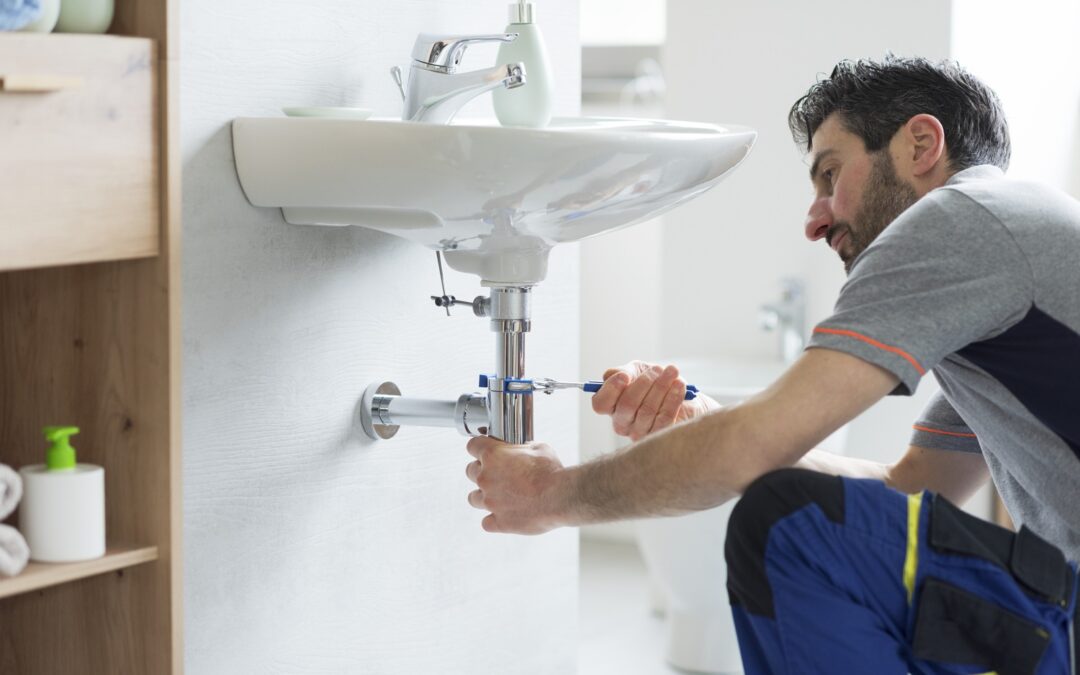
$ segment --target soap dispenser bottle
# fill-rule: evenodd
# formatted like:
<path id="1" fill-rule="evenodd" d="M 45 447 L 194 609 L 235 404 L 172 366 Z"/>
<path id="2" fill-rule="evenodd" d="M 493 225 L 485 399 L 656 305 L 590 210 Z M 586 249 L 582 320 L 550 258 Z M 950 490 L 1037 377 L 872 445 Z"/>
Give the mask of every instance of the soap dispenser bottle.
<path id="1" fill-rule="evenodd" d="M 521 0 L 510 5 L 510 23 L 504 32 L 518 34 L 518 38 L 499 47 L 498 64 L 523 62 L 525 66 L 525 85 L 511 89 L 499 88 L 493 92 L 496 117 L 503 126 L 545 127 L 551 119 L 553 100 L 553 85 L 550 73 L 550 67 L 541 31 L 534 21 L 534 4 Z"/>
<path id="2" fill-rule="evenodd" d="M 69 444 L 69 437 L 78 432 L 78 427 L 48 426 L 43 429 L 46 439 L 51 445 L 46 452 L 46 463 L 24 467 L 19 471 L 25 488 L 19 511 L 19 527 L 29 547 L 31 560 L 53 563 L 81 561 L 100 557 L 105 554 L 104 468 L 98 466 L 76 463 L 75 449 Z"/>

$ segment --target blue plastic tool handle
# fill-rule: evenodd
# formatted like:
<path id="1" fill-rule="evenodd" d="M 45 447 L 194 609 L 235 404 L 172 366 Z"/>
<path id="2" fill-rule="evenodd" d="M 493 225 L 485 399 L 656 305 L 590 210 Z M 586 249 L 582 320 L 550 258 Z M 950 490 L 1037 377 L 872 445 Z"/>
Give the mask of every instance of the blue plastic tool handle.
<path id="1" fill-rule="evenodd" d="M 528 394 L 532 394 L 533 388 L 533 380 L 529 379 L 504 378 L 504 393 L 521 395 Z M 482 388 L 489 388 L 491 379 L 497 380 L 496 375 L 479 374 L 479 386 Z M 511 389 L 510 384 L 523 383 L 529 385 L 528 387 L 519 389 Z"/>
<path id="2" fill-rule="evenodd" d="M 589 381 L 584 383 L 583 390 L 586 392 L 590 392 L 594 393 L 599 391 L 604 382 L 596 381 Z M 684 400 L 694 400 L 699 392 L 698 388 L 693 385 L 687 385 L 686 395 Z"/>

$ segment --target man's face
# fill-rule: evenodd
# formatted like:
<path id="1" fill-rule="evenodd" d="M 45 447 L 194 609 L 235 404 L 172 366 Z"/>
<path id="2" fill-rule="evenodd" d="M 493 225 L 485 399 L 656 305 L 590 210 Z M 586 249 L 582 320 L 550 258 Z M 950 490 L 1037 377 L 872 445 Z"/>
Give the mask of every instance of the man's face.
<path id="1" fill-rule="evenodd" d="M 918 199 L 915 189 L 898 176 L 887 147 L 878 152 L 868 154 L 862 139 L 843 128 L 835 114 L 824 121 L 812 136 L 811 177 L 815 192 L 815 198 L 809 210 L 805 228 L 806 237 L 813 242 L 823 238 L 838 254 L 849 273 L 853 262 L 893 220 Z"/>

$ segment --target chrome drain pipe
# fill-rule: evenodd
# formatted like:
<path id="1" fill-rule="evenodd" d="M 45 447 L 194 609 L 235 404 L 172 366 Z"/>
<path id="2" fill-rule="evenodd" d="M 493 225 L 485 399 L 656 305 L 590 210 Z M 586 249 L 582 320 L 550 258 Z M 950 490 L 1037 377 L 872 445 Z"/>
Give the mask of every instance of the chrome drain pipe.
<path id="1" fill-rule="evenodd" d="M 480 429 L 490 427 L 486 396 L 480 393 L 464 394 L 454 401 L 412 398 L 402 396 L 399 388 L 392 381 L 369 385 L 362 398 L 360 414 L 362 427 L 367 435 L 374 440 L 388 439 L 394 436 L 402 425 L 456 428 L 463 436 L 482 436 Z"/>
<path id="2" fill-rule="evenodd" d="M 531 287 L 493 287 L 489 298 L 479 297 L 471 303 L 458 301 L 449 296 L 442 298 L 443 303 L 472 305 L 475 315 L 490 318 L 492 331 L 496 333 L 496 374 L 492 377 L 486 377 L 487 391 L 463 394 L 455 401 L 403 397 L 395 382 L 372 383 L 364 392 L 359 411 L 361 425 L 366 435 L 374 440 L 392 438 L 403 425 L 456 428 L 463 435 L 474 436 L 484 435 L 479 429 L 486 429 L 488 435 L 517 445 L 533 441 L 533 386 L 516 386 L 523 383 L 525 370 L 524 337 L 530 331 Z"/>
<path id="3" fill-rule="evenodd" d="M 527 287 L 500 287 L 492 289 L 490 306 L 488 310 L 491 321 L 491 330 L 496 332 L 496 375 L 489 380 L 488 406 L 491 416 L 491 426 L 489 435 L 513 444 L 524 444 L 533 440 L 533 391 L 514 391 L 507 385 L 508 381 L 521 380 L 525 378 L 525 334 L 531 330 L 531 289 Z"/>

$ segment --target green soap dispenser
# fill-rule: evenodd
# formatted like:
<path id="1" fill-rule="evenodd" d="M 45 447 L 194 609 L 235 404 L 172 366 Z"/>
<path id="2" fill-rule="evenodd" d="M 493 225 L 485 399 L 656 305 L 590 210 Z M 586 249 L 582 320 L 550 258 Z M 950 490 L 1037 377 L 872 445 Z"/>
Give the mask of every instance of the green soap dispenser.
<path id="1" fill-rule="evenodd" d="M 44 438 L 51 444 L 46 452 L 46 458 L 45 465 L 47 470 L 53 471 L 76 468 L 76 456 L 74 448 L 70 445 L 70 436 L 79 433 L 78 427 L 70 426 L 47 426 L 43 428 Z"/>
<path id="2" fill-rule="evenodd" d="M 518 39 L 500 46 L 496 63 L 503 64 L 522 62 L 525 66 L 525 85 L 512 89 L 500 88 L 493 91 L 495 113 L 498 120 L 503 126 L 545 127 L 551 120 L 554 89 L 550 71 L 550 65 L 541 31 L 534 21 L 534 7 L 532 3 L 521 0 L 510 5 L 510 24 L 505 28 L 505 33 L 518 33 Z"/>

